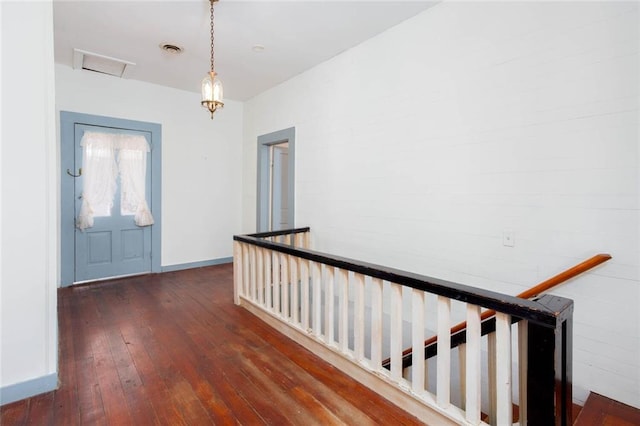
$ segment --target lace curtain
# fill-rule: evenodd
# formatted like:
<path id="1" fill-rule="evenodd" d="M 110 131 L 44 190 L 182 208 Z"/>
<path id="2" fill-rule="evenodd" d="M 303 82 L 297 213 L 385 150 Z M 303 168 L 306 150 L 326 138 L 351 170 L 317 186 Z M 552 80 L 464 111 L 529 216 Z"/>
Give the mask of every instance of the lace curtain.
<path id="1" fill-rule="evenodd" d="M 86 132 L 80 142 L 83 149 L 83 184 L 82 203 L 76 226 L 82 230 L 94 226 L 94 216 L 108 216 L 113 206 L 113 200 L 117 188 L 116 183 L 118 171 L 114 153 L 114 145 L 111 139 L 104 136 L 110 136 L 105 134 Z"/>
<path id="2" fill-rule="evenodd" d="M 146 161 L 149 150 L 149 146 L 145 138 L 141 136 L 120 135 L 119 150 L 118 160 L 121 182 L 121 215 L 134 214 L 134 221 L 137 226 L 148 226 L 154 223 L 153 218 L 146 201 L 145 192 Z"/>
<path id="3" fill-rule="evenodd" d="M 145 193 L 146 159 L 150 149 L 145 137 L 140 135 L 112 134 L 93 132 L 85 132 L 81 141 L 81 145 L 83 149 L 83 171 L 84 183 L 81 208 L 76 224 L 79 229 L 83 230 L 94 225 L 94 216 L 109 216 L 113 206 L 113 202 L 117 187 L 117 178 L 120 174 L 121 192 L 121 215 L 134 215 L 134 223 L 139 226 L 146 226 L 153 225 L 154 221 L 146 201 Z M 116 151 L 118 152 L 116 164 Z"/>

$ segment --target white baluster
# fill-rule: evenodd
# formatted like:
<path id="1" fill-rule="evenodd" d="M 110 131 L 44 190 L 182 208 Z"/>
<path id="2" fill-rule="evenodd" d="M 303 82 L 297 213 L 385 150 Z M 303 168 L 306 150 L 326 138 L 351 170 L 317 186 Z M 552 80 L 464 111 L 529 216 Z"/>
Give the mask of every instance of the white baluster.
<path id="1" fill-rule="evenodd" d="M 327 266 L 325 270 L 326 275 L 325 296 L 325 342 L 329 345 L 333 345 L 335 341 L 334 332 L 335 315 L 334 300 L 334 276 L 335 268 Z"/>
<path id="2" fill-rule="evenodd" d="M 416 289 L 412 289 L 412 380 L 412 388 L 415 393 L 422 394 L 425 389 L 425 364 L 424 347 L 425 337 L 424 333 L 425 323 L 425 305 L 424 292 Z"/>
<path id="3" fill-rule="evenodd" d="M 274 251 L 272 258 L 272 271 L 273 293 L 272 297 L 273 305 L 273 311 L 277 314 L 281 313 L 280 312 L 281 293 L 280 286 L 280 270 L 279 253 Z"/>
<path id="4" fill-rule="evenodd" d="M 496 394 L 497 390 L 496 381 L 496 333 L 494 332 L 487 335 L 488 341 L 488 382 L 489 392 L 488 396 L 489 400 L 489 420 L 491 425 L 496 426 L 497 424 L 497 399 Z"/>
<path id="5" fill-rule="evenodd" d="M 292 320 L 294 324 L 299 324 L 300 320 L 299 317 L 299 284 L 298 275 L 299 271 L 298 262 L 298 258 L 290 255 L 289 257 L 289 261 L 291 280 L 291 302 Z"/>
<path id="6" fill-rule="evenodd" d="M 289 269 L 288 264 L 288 256 L 283 253 L 280 253 L 281 277 L 281 282 L 282 304 L 281 308 L 283 318 L 289 319 L 290 315 L 289 295 L 290 289 Z"/>
<path id="7" fill-rule="evenodd" d="M 355 308 L 354 317 L 354 354 L 357 361 L 361 363 L 364 359 L 364 343 L 365 339 L 364 326 L 365 318 L 364 320 L 365 276 L 356 272 L 355 277 L 355 293 L 354 310 Z"/>
<path id="8" fill-rule="evenodd" d="M 273 285 L 272 286 L 273 271 L 272 264 L 273 252 L 267 249 L 264 254 L 265 282 L 265 307 L 268 311 L 272 311 Z"/>
<path id="9" fill-rule="evenodd" d="M 390 348 L 391 376 L 393 380 L 398 381 L 402 378 L 402 321 L 402 286 L 391 282 L 391 304 L 390 327 Z"/>
<path id="10" fill-rule="evenodd" d="M 305 330 L 309 330 L 309 314 L 310 316 L 309 307 L 309 292 L 310 272 L 310 268 L 309 261 L 305 259 L 300 260 L 301 304 L 301 327 Z"/>
<path id="11" fill-rule="evenodd" d="M 258 248 L 256 257 L 256 261 L 257 277 L 256 276 L 257 283 L 258 303 L 262 306 L 264 306 L 264 294 L 265 290 L 264 279 L 264 265 L 265 249 L 261 248 Z"/>
<path id="12" fill-rule="evenodd" d="M 251 244 L 249 252 L 250 272 L 250 290 L 248 295 L 249 299 L 255 302 L 256 298 L 257 278 L 257 264 L 256 257 L 257 247 Z"/>
<path id="13" fill-rule="evenodd" d="M 312 312 L 312 326 L 313 334 L 320 338 L 322 329 L 321 318 L 321 299 L 322 295 L 321 291 L 322 287 L 321 264 L 315 262 L 311 262 L 312 282 L 312 288 L 313 294 L 312 301 L 313 305 Z"/>
<path id="14" fill-rule="evenodd" d="M 461 344 L 457 347 L 459 366 L 458 364 L 459 372 L 460 400 L 460 408 L 465 411 L 466 403 L 466 362 L 467 348 L 466 344 Z"/>
<path id="15" fill-rule="evenodd" d="M 337 280 L 339 299 L 339 332 L 338 337 L 340 350 L 344 353 L 348 353 L 348 347 L 349 337 L 348 333 L 349 329 L 348 327 L 349 311 L 349 291 L 348 270 L 338 269 L 337 272 Z"/>
<path id="16" fill-rule="evenodd" d="M 496 420 L 498 425 L 512 425 L 512 393 L 511 372 L 512 368 L 511 345 L 511 323 L 510 316 L 506 314 L 496 313 L 496 364 L 497 416 Z"/>
<path id="17" fill-rule="evenodd" d="M 451 361 L 450 346 L 451 337 L 450 333 L 451 325 L 451 300 L 443 296 L 438 296 L 437 301 L 438 308 L 437 317 L 438 322 L 437 341 L 437 402 L 439 406 L 446 409 L 450 404 L 450 380 L 451 370 L 450 365 Z"/>
<path id="18" fill-rule="evenodd" d="M 243 244 L 242 252 L 243 262 L 243 281 L 242 296 L 249 298 L 250 274 L 250 270 L 251 264 L 249 254 L 249 245 Z"/>
<path id="19" fill-rule="evenodd" d="M 465 373 L 466 379 L 465 389 L 466 391 L 465 400 L 466 420 L 473 424 L 479 424 L 481 417 L 481 329 L 480 307 L 476 305 L 467 304 L 467 311 L 466 350 L 466 364 Z"/>
<path id="20" fill-rule="evenodd" d="M 375 278 L 372 281 L 371 293 L 372 295 L 371 318 L 371 356 L 372 368 L 377 371 L 386 370 L 382 368 L 382 347 L 383 325 L 382 317 L 383 311 L 382 295 L 383 293 L 383 280 Z"/>

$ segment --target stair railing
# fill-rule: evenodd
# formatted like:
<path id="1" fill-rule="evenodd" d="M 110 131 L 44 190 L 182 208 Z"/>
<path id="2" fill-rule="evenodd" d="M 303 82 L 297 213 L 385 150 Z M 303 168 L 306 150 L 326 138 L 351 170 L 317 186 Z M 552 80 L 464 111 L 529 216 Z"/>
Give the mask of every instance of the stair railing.
<path id="1" fill-rule="evenodd" d="M 524 299 L 533 299 L 544 293 L 593 268 L 611 259 L 610 254 L 597 254 L 572 267 L 567 269 L 556 275 L 520 293 L 516 297 Z M 407 368 L 411 366 L 413 348 L 408 348 L 403 351 L 403 368 Z M 429 355 L 433 356 L 429 350 L 430 346 L 432 349 L 437 340 L 437 334 L 424 341 L 425 353 L 425 360 Z M 466 329 L 466 321 L 462 321 L 450 329 L 450 334 L 454 335 Z M 481 322 L 495 316 L 496 312 L 493 310 L 486 310 L 481 313 Z M 383 362 L 383 367 L 390 369 L 390 359 L 386 358 Z"/>
<path id="2" fill-rule="evenodd" d="M 236 302 L 354 378 L 429 424 L 487 424 L 481 418 L 483 400 L 481 368 L 483 328 L 490 326 L 496 331 L 490 335 L 496 349 L 489 380 L 493 382 L 495 395 L 490 420 L 492 424 L 512 424 L 512 402 L 519 400 L 521 407 L 520 422 L 529 425 L 570 425 L 571 405 L 571 345 L 573 301 L 547 294 L 533 301 L 355 260 L 309 250 L 309 227 L 291 230 L 234 237 L 234 296 Z M 458 360 L 465 365 L 462 401 L 452 399 L 452 318 L 461 312 L 466 318 L 464 359 Z M 425 325 L 432 321 L 437 331 L 437 369 L 435 377 L 428 377 L 424 361 Z M 403 331 L 409 331 L 414 360 L 410 376 L 403 377 Z M 526 364 L 527 373 L 517 388 L 512 383 L 513 359 Z M 481 321 L 481 309 L 496 310 L 495 318 Z M 390 370 L 382 368 L 383 352 L 389 352 Z M 516 333 L 512 332 L 512 322 L 518 322 Z"/>
<path id="3" fill-rule="evenodd" d="M 610 254 L 597 254 L 532 287 L 517 295 L 517 297 L 525 299 L 533 299 L 579 275 L 611 259 Z M 491 370 L 496 355 L 495 338 L 489 333 L 495 333 L 495 310 L 486 310 L 481 313 L 481 336 L 488 335 L 488 357 Z M 451 350 L 457 348 L 460 359 L 464 361 L 466 354 L 466 320 L 451 328 Z M 489 421 L 496 418 L 495 391 L 495 383 L 489 374 L 489 390 L 487 394 L 489 409 L 487 416 Z M 437 355 L 437 335 L 434 335 L 425 341 L 423 354 L 425 362 Z M 404 349 L 402 363 L 403 369 L 409 369 L 414 361 L 413 348 Z M 514 418 L 519 417 L 525 418 L 528 404 L 525 400 L 519 406 L 514 404 Z M 464 390 L 466 373 L 464 362 L 460 362 L 459 369 L 460 384 L 459 388 Z M 526 383 L 526 361 L 520 359 L 519 378 L 521 382 Z M 383 368 L 390 369 L 390 359 L 383 360 Z M 520 385 L 521 398 L 526 398 L 526 388 Z M 526 351 L 526 342 L 521 342 L 520 347 L 521 352 Z M 461 395 L 461 406 L 465 405 L 465 396 Z M 519 318 L 512 318 L 513 323 L 518 322 Z M 520 332 L 525 334 L 525 329 Z M 572 407 L 569 402 L 568 408 Z"/>

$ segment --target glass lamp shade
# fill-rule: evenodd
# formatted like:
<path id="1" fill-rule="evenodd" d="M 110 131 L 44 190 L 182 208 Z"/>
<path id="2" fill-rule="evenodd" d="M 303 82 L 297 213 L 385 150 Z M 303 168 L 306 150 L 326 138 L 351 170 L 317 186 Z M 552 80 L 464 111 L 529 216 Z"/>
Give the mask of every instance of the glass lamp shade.
<path id="1" fill-rule="evenodd" d="M 214 71 L 210 71 L 202 81 L 201 89 L 202 91 L 202 100 L 201 105 L 207 108 L 211 113 L 213 119 L 213 113 L 218 109 L 224 107 L 223 98 L 223 89 L 222 84 Z"/>

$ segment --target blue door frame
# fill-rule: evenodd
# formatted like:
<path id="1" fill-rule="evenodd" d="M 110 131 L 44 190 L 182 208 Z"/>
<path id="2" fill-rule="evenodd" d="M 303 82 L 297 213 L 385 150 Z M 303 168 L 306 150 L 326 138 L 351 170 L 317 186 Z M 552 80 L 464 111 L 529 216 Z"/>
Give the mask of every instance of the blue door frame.
<path id="1" fill-rule="evenodd" d="M 151 135 L 151 143 L 152 147 L 150 164 L 152 179 L 152 185 L 150 189 L 150 206 L 155 222 L 151 229 L 151 272 L 161 272 L 161 124 L 151 123 L 71 112 L 64 111 L 60 112 L 61 152 L 61 287 L 72 285 L 75 281 L 75 204 L 74 179 L 67 175 L 67 170 L 77 175 L 75 168 L 75 133 L 77 124 L 125 129 L 147 132 Z"/>
<path id="2" fill-rule="evenodd" d="M 257 168 L 257 197 L 256 228 L 257 232 L 265 232 L 270 230 L 269 215 L 269 203 L 270 193 L 269 189 L 270 173 L 270 159 L 269 150 L 270 146 L 288 142 L 288 189 L 287 194 L 289 205 L 287 222 L 293 227 L 295 215 L 295 127 L 289 128 L 263 135 L 258 137 Z"/>

